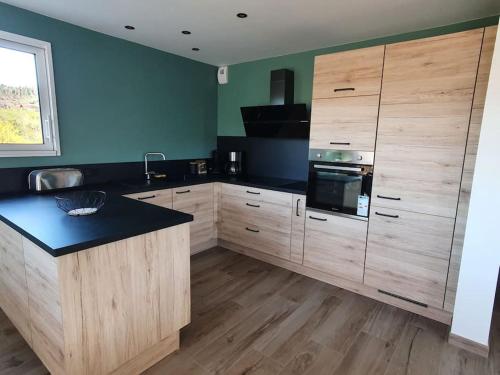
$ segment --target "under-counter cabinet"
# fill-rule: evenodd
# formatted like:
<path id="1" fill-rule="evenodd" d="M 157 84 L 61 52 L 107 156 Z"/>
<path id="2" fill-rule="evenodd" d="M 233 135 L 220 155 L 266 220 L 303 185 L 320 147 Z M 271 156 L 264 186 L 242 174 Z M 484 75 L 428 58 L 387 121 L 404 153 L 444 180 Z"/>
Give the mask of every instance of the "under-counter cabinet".
<path id="1" fill-rule="evenodd" d="M 307 210 L 306 215 L 304 253 L 303 265 L 335 276 L 362 283 L 365 255 L 367 228 L 367 221 L 354 219 Z"/>
<path id="2" fill-rule="evenodd" d="M 194 185 L 172 189 L 173 199 L 173 209 L 193 215 L 193 221 L 191 224 L 190 236 L 191 246 L 191 255 L 216 245 L 214 214 L 214 192 L 212 183 L 206 184 Z"/>
<path id="3" fill-rule="evenodd" d="M 300 264 L 303 264 L 304 250 L 305 222 L 306 214 L 306 195 L 293 194 L 292 198 L 293 202 L 292 222 L 291 235 L 291 248 L 290 261 Z"/>
<path id="4" fill-rule="evenodd" d="M 126 197 L 134 199 L 148 203 L 157 205 L 166 208 L 172 209 L 173 205 L 172 190 L 170 189 L 162 189 L 164 190 L 159 190 L 146 192 L 142 193 L 138 193 L 126 195 Z"/>
<path id="5" fill-rule="evenodd" d="M 221 217 L 219 225 L 219 238 L 226 241 L 237 244 L 284 259 L 290 259 L 291 247 L 292 212 L 292 194 L 262 189 L 252 188 L 238 185 L 222 184 L 221 203 Z"/>

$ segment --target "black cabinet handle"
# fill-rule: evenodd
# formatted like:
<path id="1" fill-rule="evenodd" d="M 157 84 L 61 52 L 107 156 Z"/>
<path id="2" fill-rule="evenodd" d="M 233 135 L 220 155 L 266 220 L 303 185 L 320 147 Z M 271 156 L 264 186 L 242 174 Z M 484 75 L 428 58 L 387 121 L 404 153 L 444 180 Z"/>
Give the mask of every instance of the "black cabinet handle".
<path id="1" fill-rule="evenodd" d="M 328 220 L 325 218 L 318 218 L 313 216 L 309 216 L 310 219 L 321 221 L 325 222 Z"/>
<path id="2" fill-rule="evenodd" d="M 256 205 L 248 203 L 245 204 L 250 207 L 260 208 L 260 205 Z"/>
<path id="3" fill-rule="evenodd" d="M 246 227 L 245 229 L 248 231 L 256 233 L 258 233 L 261 231 L 253 229 Z"/>
<path id="4" fill-rule="evenodd" d="M 192 190 L 189 189 L 188 190 L 182 191 L 177 191 L 176 194 L 183 194 L 188 193 Z"/>
<path id="5" fill-rule="evenodd" d="M 297 199 L 296 204 L 296 216 L 299 217 L 300 217 L 299 210 L 299 204 L 301 200 L 302 199 Z"/>
<path id="6" fill-rule="evenodd" d="M 149 196 L 139 197 L 136 199 L 140 200 L 144 200 L 151 199 L 156 197 L 156 195 L 153 195 Z"/>
<path id="7" fill-rule="evenodd" d="M 330 142 L 330 145 L 341 145 L 348 146 L 352 143 L 348 142 Z"/>
<path id="8" fill-rule="evenodd" d="M 381 216 L 393 218 L 399 218 L 399 215 L 395 215 L 385 214 L 377 212 L 375 212 L 376 215 Z"/>
<path id="9" fill-rule="evenodd" d="M 349 88 L 340 88 L 334 89 L 334 92 L 351 91 L 355 91 L 355 88 L 351 87 L 347 87 Z"/>
<path id="10" fill-rule="evenodd" d="M 376 196 L 381 199 L 393 200 L 400 201 L 401 199 L 402 198 L 396 197 L 391 197 L 379 195 Z"/>
<path id="11" fill-rule="evenodd" d="M 254 192 L 247 190 L 246 192 L 250 194 L 259 195 L 262 193 L 258 192 Z"/>

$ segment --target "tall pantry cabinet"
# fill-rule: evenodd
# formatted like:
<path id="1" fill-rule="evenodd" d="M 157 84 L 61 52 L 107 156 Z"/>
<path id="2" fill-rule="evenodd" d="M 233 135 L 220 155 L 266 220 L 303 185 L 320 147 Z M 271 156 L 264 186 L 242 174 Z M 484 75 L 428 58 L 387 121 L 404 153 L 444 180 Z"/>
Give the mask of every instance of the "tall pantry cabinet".
<path id="1" fill-rule="evenodd" d="M 425 306 L 443 309 L 458 201 L 468 132 L 484 29 L 474 30 L 390 45 L 386 46 L 376 147 L 374 177 L 367 244 L 364 283 L 377 289 L 381 292 Z"/>

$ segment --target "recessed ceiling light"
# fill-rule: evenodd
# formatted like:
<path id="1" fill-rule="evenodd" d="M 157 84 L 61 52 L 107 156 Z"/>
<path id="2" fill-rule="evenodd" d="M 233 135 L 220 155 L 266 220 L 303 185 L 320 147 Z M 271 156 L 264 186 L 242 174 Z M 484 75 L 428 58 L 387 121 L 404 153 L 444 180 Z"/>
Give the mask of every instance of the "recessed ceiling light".
<path id="1" fill-rule="evenodd" d="M 245 13 L 239 12 L 241 13 L 237 13 L 237 17 L 240 18 L 246 18 L 249 16 Z"/>
<path id="2" fill-rule="evenodd" d="M 184 30 L 183 29 L 182 34 L 186 35 L 190 35 L 192 33 L 188 30 Z"/>
<path id="3" fill-rule="evenodd" d="M 130 30 L 135 30 L 135 27 L 130 25 L 126 25 L 125 27 L 124 25 L 125 29 Z"/>
<path id="4" fill-rule="evenodd" d="M 197 47 L 195 47 L 191 49 L 194 51 L 198 51 L 201 49 Z"/>

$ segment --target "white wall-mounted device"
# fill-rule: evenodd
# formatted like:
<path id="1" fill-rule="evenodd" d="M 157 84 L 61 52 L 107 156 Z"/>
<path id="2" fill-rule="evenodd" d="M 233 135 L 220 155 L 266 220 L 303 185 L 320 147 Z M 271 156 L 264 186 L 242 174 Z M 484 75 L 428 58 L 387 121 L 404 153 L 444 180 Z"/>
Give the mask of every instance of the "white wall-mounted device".
<path id="1" fill-rule="evenodd" d="M 227 84 L 228 82 L 228 66 L 222 66 L 218 68 L 217 76 L 219 85 L 220 84 Z"/>

